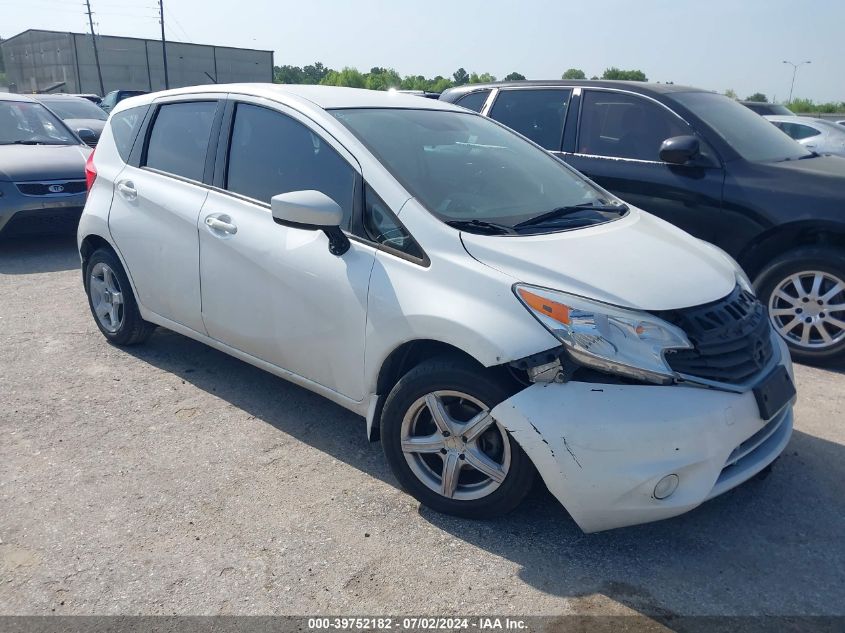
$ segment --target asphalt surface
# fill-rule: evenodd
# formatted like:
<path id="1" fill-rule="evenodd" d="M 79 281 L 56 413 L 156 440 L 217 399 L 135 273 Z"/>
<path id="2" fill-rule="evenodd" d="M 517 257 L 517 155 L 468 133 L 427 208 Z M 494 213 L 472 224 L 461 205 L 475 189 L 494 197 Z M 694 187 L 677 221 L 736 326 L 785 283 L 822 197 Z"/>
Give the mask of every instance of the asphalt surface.
<path id="1" fill-rule="evenodd" d="M 674 520 L 585 536 L 547 492 L 539 486 L 517 512 L 495 521 L 475 522 L 436 515 L 399 490 L 377 445 L 366 442 L 363 420 L 313 394 L 179 335 L 159 329 L 144 346 L 127 350 L 109 346 L 94 326 L 82 288 L 73 238 L 0 243 L 0 614 L 630 614 L 670 617 L 677 615 L 845 615 L 845 372 L 798 366 L 796 428 L 791 444 L 766 478 L 759 478 Z"/>

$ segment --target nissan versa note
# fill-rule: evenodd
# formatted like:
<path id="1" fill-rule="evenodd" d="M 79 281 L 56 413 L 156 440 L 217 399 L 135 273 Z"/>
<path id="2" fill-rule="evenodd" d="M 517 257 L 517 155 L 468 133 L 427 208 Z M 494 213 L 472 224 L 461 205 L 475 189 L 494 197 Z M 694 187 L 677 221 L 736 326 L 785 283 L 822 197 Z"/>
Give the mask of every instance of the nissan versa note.
<path id="1" fill-rule="evenodd" d="M 78 233 L 84 283 L 95 324 L 116 345 L 140 344 L 158 325 L 174 330 L 308 388 L 365 417 L 369 437 L 380 436 L 387 459 L 401 485 L 422 503 L 438 511 L 469 517 L 493 517 L 517 506 L 538 474 L 583 530 L 590 532 L 660 519 L 685 512 L 751 478 L 778 457 L 791 436 L 794 394 L 790 357 L 737 264 L 722 251 L 612 196 L 533 143 L 488 118 L 447 103 L 405 95 L 333 87 L 252 85 L 192 87 L 129 99 L 116 106 L 87 170 L 90 192 Z"/>

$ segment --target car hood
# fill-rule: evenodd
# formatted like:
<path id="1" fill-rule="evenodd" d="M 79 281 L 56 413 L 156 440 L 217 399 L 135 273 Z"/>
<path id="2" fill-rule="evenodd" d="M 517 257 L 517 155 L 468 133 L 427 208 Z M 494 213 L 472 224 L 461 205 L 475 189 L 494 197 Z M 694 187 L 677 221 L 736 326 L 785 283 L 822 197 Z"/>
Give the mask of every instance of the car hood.
<path id="1" fill-rule="evenodd" d="M 64 122 L 75 131 L 84 128 L 92 130 L 97 136 L 99 138 L 105 126 L 106 121 L 95 119 L 65 119 Z"/>
<path id="2" fill-rule="evenodd" d="M 84 179 L 85 162 L 92 149 L 84 145 L 0 145 L 0 180 L 11 181 L 55 180 L 66 179 Z"/>
<path id="3" fill-rule="evenodd" d="M 715 301 L 728 295 L 737 284 L 734 264 L 718 249 L 641 210 L 632 209 L 626 217 L 599 226 L 541 235 L 515 236 L 491 236 L 461 232 L 461 238 L 468 253 L 477 260 L 512 277 L 517 281 L 554 289 L 624 307 L 654 311 L 683 308 Z"/>
<path id="4" fill-rule="evenodd" d="M 845 159 L 839 156 L 823 155 L 803 159 L 784 161 L 770 164 L 767 166 L 775 173 L 791 173 L 809 176 L 816 176 L 822 178 L 829 178 L 837 181 L 841 187 L 845 180 Z"/>

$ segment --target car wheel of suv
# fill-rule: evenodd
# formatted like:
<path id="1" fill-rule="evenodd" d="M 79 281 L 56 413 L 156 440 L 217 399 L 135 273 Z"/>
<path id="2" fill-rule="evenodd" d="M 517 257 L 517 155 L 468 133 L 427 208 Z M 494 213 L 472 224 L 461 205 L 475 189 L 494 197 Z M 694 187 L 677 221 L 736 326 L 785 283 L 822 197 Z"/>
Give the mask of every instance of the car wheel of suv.
<path id="1" fill-rule="evenodd" d="M 85 262 L 84 282 L 90 308 L 99 329 L 109 341 L 118 345 L 131 345 L 140 343 L 147 339 L 156 326 L 143 320 L 138 309 L 129 281 L 120 262 L 112 251 L 105 249 L 97 249 Z"/>
<path id="2" fill-rule="evenodd" d="M 479 366 L 460 360 L 442 358 L 425 362 L 412 370 L 399 381 L 387 398 L 381 420 L 381 439 L 388 462 L 403 488 L 423 504 L 439 512 L 473 518 L 487 518 L 507 513 L 518 505 L 530 489 L 534 475 L 533 464 L 501 424 L 490 416 L 490 410 L 513 393 L 507 385 Z"/>
<path id="3" fill-rule="evenodd" d="M 767 306 L 770 319 L 774 328 L 786 341 L 795 360 L 813 363 L 824 363 L 845 356 L 845 254 L 832 248 L 809 247 L 789 252 L 772 262 L 757 278 L 754 285 L 762 302 Z"/>

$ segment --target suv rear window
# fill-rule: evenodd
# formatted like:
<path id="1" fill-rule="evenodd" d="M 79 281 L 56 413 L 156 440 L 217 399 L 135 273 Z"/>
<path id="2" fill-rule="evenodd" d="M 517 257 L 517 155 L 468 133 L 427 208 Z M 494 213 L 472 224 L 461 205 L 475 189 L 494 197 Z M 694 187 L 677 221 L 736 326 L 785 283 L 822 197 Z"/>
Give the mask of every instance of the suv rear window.
<path id="1" fill-rule="evenodd" d="M 197 181 L 202 181 L 211 129 L 217 106 L 217 101 L 205 101 L 201 102 L 189 102 L 171 103 L 160 106 L 149 138 L 145 166 Z"/>
<path id="2" fill-rule="evenodd" d="M 127 162 L 139 130 L 149 106 L 145 105 L 125 110 L 114 115 L 109 124 L 111 128 L 114 142 L 120 157 L 123 162 Z"/>

